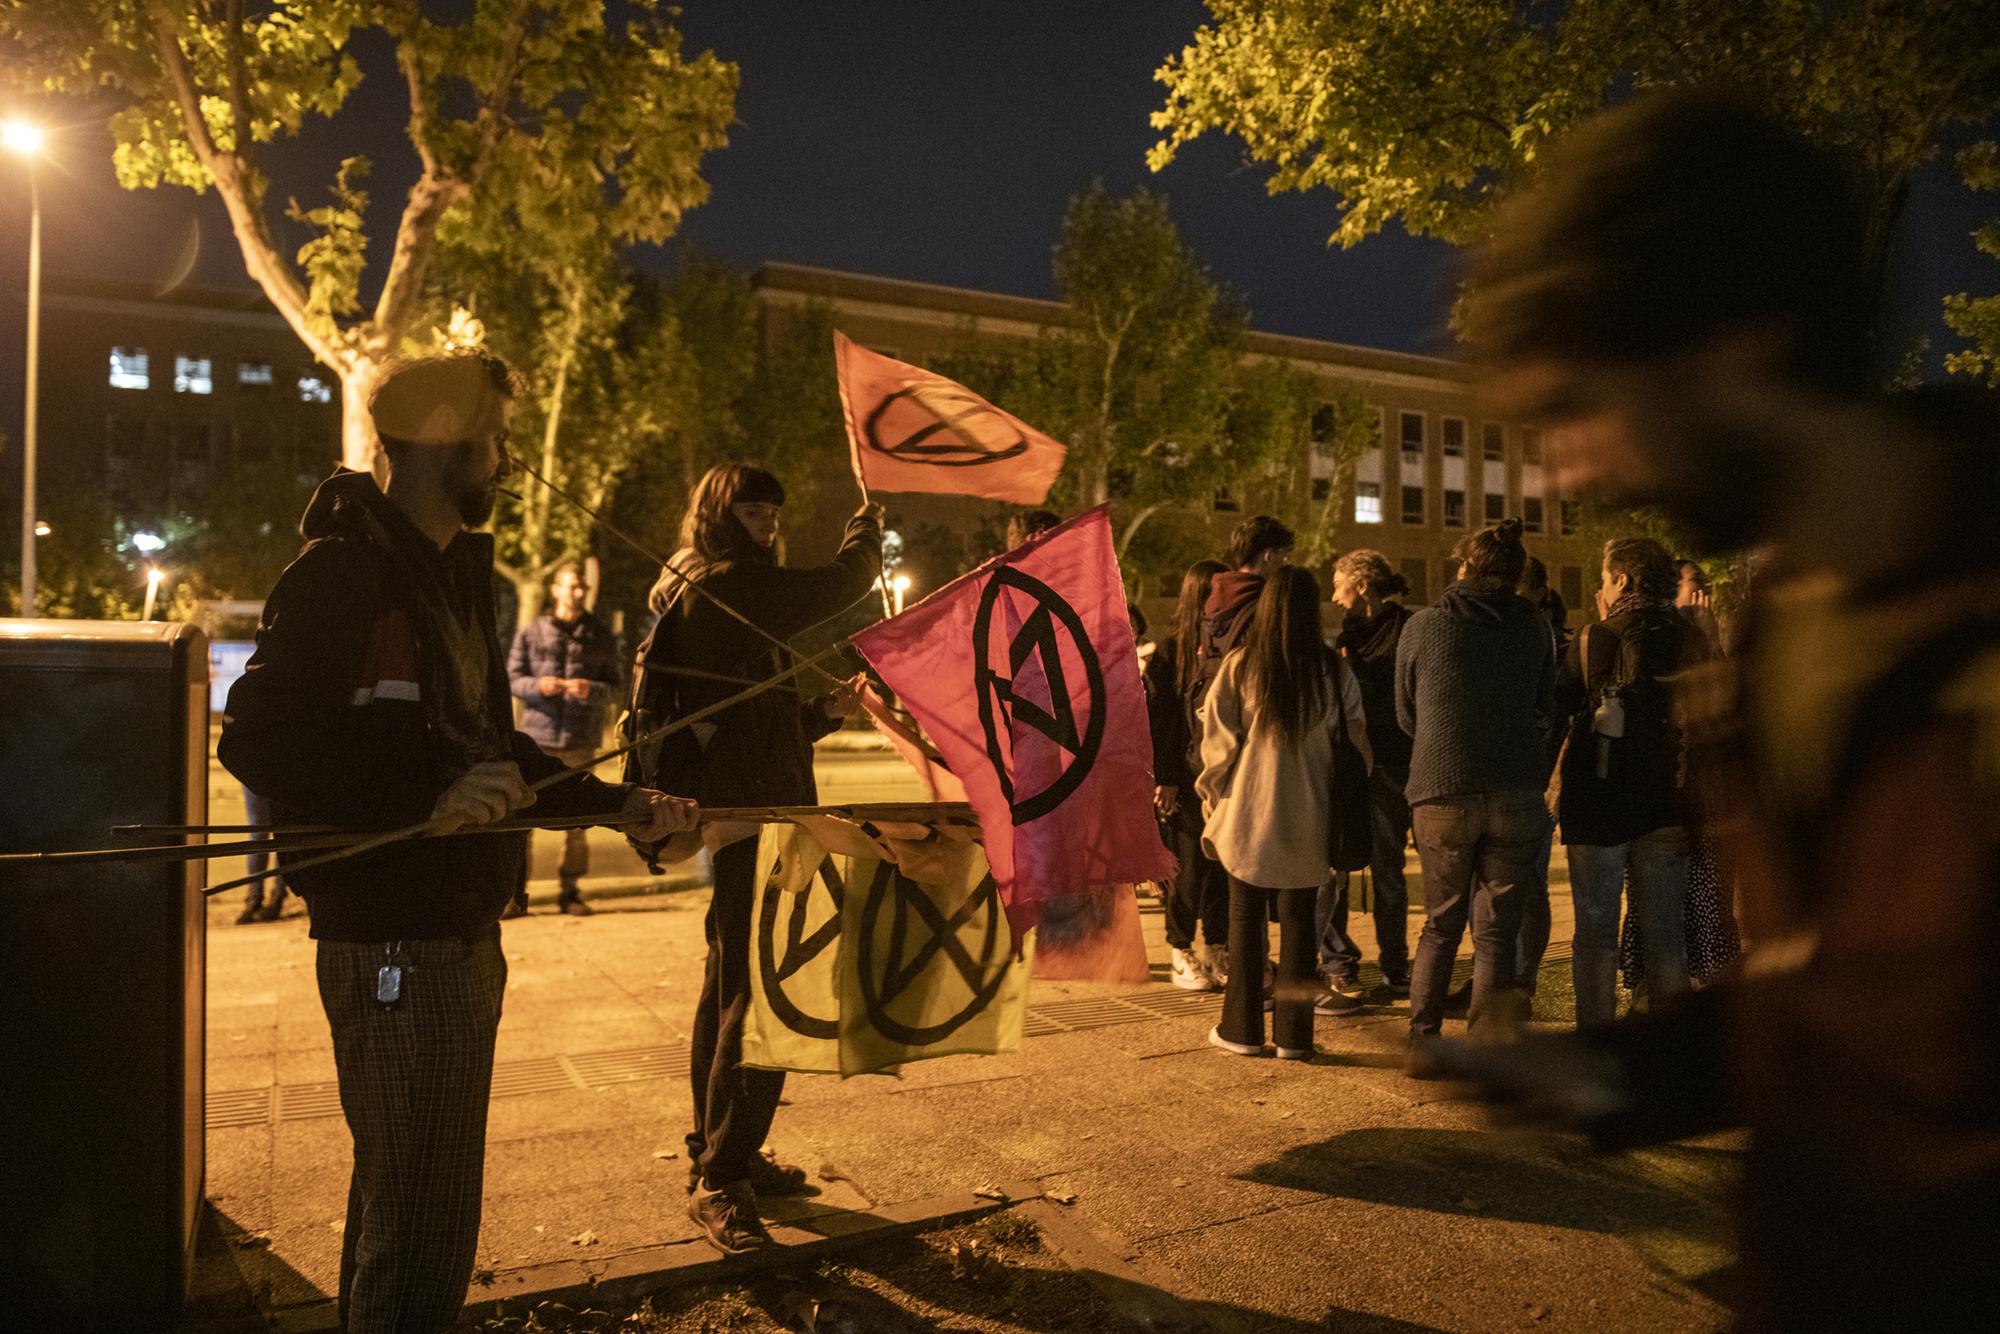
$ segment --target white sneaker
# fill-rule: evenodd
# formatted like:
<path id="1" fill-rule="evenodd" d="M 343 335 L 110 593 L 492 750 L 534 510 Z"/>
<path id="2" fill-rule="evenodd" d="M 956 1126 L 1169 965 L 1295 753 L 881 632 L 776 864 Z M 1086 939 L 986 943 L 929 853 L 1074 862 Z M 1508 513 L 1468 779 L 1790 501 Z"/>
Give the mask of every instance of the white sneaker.
<path id="1" fill-rule="evenodd" d="M 1195 955 L 1188 951 L 1174 948 L 1171 952 L 1171 982 L 1176 988 L 1196 992 L 1211 992 L 1217 989 L 1216 981 Z"/>
<path id="2" fill-rule="evenodd" d="M 1261 1045 L 1255 1046 L 1233 1042 L 1223 1038 L 1220 1034 L 1219 1028 L 1211 1028 L 1208 1038 L 1209 1044 L 1223 1050 L 1240 1056 L 1253 1057 L 1261 1057 L 1264 1053 L 1264 1049 Z"/>

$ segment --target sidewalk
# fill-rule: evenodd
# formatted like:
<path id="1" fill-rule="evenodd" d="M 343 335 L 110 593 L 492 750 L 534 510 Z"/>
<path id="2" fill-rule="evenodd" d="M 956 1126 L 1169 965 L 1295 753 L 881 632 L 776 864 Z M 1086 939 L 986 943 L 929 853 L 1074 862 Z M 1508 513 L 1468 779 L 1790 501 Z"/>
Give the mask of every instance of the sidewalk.
<path id="1" fill-rule="evenodd" d="M 1609 1160 L 1571 1138 L 1489 1132 L 1475 1109 L 1400 1074 L 1406 1006 L 1318 1025 L 1319 1056 L 1311 1065 L 1233 1058 L 1205 1046 L 1218 1000 L 1166 988 L 1161 918 L 1150 901 L 1143 914 L 1157 981 L 1144 989 L 1036 983 L 1025 1045 L 1006 1057 L 952 1057 L 856 1080 L 793 1076 L 772 1140 L 780 1155 L 816 1170 L 823 1195 L 793 1207 L 793 1221 L 821 1232 L 907 1202 L 961 1199 L 987 1183 L 1075 1194 L 1063 1220 L 1218 1328 L 1698 1330 L 1726 1327 L 1729 1316 L 1695 1285 L 1730 1261 L 1724 1201 L 1737 1156 L 1728 1143 L 1680 1146 Z M 590 920 L 538 913 L 503 925 L 510 975 L 489 1138 L 479 1299 L 651 1264 L 661 1255 L 707 1253 L 683 1215 L 686 1031 L 698 983 L 704 888 L 601 900 Z M 350 1158 L 303 919 L 235 929 L 233 905 L 211 911 L 207 1189 L 215 1227 L 197 1280 L 197 1310 L 221 1315 L 250 1297 L 286 1329 L 329 1328 Z M 1568 967 L 1561 946 L 1544 973 L 1545 1000 Z M 1555 941 L 1569 940 L 1568 895 L 1558 894 Z M 1354 930 L 1373 959 L 1365 915 Z"/>

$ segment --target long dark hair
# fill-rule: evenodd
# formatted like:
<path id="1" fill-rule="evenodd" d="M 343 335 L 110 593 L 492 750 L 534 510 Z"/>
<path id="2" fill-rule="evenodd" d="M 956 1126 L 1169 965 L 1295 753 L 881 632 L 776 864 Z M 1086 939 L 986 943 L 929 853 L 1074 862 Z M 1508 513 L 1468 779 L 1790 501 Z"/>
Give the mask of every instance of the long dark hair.
<path id="1" fill-rule="evenodd" d="M 721 561 L 769 554 L 754 544 L 749 534 L 729 508 L 738 503 L 784 504 L 785 492 L 777 477 L 761 467 L 741 462 L 726 462 L 711 467 L 693 488 L 680 527 L 680 546 L 692 549 L 705 560 Z"/>
<path id="2" fill-rule="evenodd" d="M 1175 654 L 1176 686 L 1182 698 L 1189 697 L 1198 675 L 1198 648 L 1204 607 L 1210 593 L 1214 577 L 1227 569 L 1219 560 L 1203 559 L 1190 566 L 1183 577 L 1171 625 L 1171 641 Z"/>
<path id="3" fill-rule="evenodd" d="M 1323 640 L 1320 587 L 1314 575 L 1303 567 L 1283 566 L 1269 577 L 1256 605 L 1244 644 L 1241 686 L 1248 716 L 1276 728 L 1288 741 L 1296 743 L 1326 715 L 1331 703 L 1329 688 L 1333 659 Z"/>

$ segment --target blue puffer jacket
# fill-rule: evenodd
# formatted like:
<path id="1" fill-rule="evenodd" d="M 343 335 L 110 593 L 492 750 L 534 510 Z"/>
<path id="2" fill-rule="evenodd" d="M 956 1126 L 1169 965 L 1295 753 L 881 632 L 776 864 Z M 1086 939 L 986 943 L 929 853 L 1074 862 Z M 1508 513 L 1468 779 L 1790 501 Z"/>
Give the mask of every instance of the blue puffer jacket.
<path id="1" fill-rule="evenodd" d="M 519 727 L 547 751 L 599 746 L 603 738 L 607 711 L 620 694 L 619 651 L 610 633 L 590 612 L 583 612 L 575 623 L 565 624 L 545 613 L 517 632 L 509 655 L 508 670 L 511 692 L 525 703 Z M 566 693 L 546 698 L 538 688 L 541 677 L 588 680 L 592 684 L 587 699 L 574 701 Z"/>

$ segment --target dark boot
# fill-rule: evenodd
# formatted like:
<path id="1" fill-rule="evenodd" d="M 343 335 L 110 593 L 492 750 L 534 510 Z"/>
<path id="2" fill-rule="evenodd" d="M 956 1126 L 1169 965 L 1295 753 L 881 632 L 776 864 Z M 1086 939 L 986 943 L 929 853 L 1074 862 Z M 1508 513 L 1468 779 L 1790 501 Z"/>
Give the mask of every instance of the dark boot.
<path id="1" fill-rule="evenodd" d="M 688 1215 L 702 1230 L 709 1242 L 725 1255 L 740 1255 L 764 1249 L 773 1241 L 758 1216 L 755 1192 L 747 1180 L 731 1184 L 717 1191 L 700 1186 L 689 1196 Z"/>
<path id="2" fill-rule="evenodd" d="M 593 915 L 593 909 L 583 901 L 576 881 L 566 878 L 561 881 L 558 908 L 561 913 L 572 916 L 586 916 Z"/>

